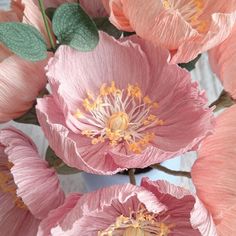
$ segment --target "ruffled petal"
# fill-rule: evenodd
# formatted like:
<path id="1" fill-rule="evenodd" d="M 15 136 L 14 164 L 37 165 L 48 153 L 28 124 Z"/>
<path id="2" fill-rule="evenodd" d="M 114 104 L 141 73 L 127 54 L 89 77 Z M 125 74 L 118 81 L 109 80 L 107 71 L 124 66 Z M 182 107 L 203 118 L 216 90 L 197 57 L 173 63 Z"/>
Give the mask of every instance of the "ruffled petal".
<path id="1" fill-rule="evenodd" d="M 44 219 L 40 222 L 39 229 L 37 235 L 38 236 L 49 236 L 50 234 L 51 228 L 53 228 L 62 223 L 64 219 L 67 215 L 75 206 L 81 197 L 82 195 L 78 193 L 72 193 L 67 196 L 64 203 L 56 209 L 49 212 L 48 217 Z"/>
<path id="2" fill-rule="evenodd" d="M 105 9 L 102 3 L 102 0 L 80 0 L 80 4 L 91 17 L 103 17 L 108 15 L 108 14 Z"/>
<path id="3" fill-rule="evenodd" d="M 236 99 L 236 78 L 235 80 L 236 75 L 235 68 L 236 52 L 236 48 L 234 42 L 236 34 L 236 27 L 234 27 L 234 28 L 230 35 L 223 43 L 209 51 L 209 59 L 213 72 L 216 74 L 223 84 L 225 90 L 230 93 L 233 98 Z"/>
<path id="4" fill-rule="evenodd" d="M 226 110 L 217 118 L 216 125 L 216 130 L 214 134 L 210 136 L 203 142 L 198 154 L 199 157 L 195 163 L 192 170 L 192 178 L 197 190 L 197 194 L 203 202 L 208 210 L 212 213 L 214 221 L 217 226 L 217 231 L 221 233 L 220 235 L 232 235 L 236 234 L 235 217 L 231 217 L 236 214 L 236 171 L 235 173 L 236 163 L 235 159 L 236 155 L 235 143 L 236 135 L 236 124 L 235 120 L 236 112 L 236 104 L 230 108 Z"/>

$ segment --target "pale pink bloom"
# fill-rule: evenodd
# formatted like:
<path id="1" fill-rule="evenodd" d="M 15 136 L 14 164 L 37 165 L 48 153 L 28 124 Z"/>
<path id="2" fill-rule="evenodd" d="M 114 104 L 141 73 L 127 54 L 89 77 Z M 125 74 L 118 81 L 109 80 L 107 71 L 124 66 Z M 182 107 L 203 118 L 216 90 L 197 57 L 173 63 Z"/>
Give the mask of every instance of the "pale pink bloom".
<path id="1" fill-rule="evenodd" d="M 122 185 L 117 185 L 106 188 L 100 189 L 95 192 L 88 193 L 82 196 L 78 194 L 72 194 L 68 196 L 63 205 L 49 213 L 48 217 L 41 222 L 37 236 L 57 236 L 61 235 L 80 236 L 111 236 L 152 235 L 162 236 L 160 235 L 177 236 L 188 235 L 195 236 L 199 235 L 208 236 L 216 236 L 215 227 L 211 217 L 200 201 L 196 197 L 186 190 L 171 184 L 165 181 L 151 181 L 146 177 L 142 181 L 141 187 L 128 184 Z"/>
<path id="2" fill-rule="evenodd" d="M 122 30 L 129 31 L 134 31 L 141 37 L 155 44 L 170 50 L 172 55 L 171 62 L 174 63 L 178 63 L 187 62 L 195 58 L 198 54 L 206 51 L 222 42 L 230 33 L 236 18 L 236 0 L 230 0 L 226 3 L 221 0 L 177 0 L 179 1 L 171 0 L 103 0 L 109 5 L 110 15 L 110 19 L 112 23 Z"/>
<path id="3" fill-rule="evenodd" d="M 167 50 L 156 48 L 135 36 L 121 42 L 101 32 L 99 44 L 94 51 L 85 53 L 77 51 L 67 46 L 61 46 L 57 51 L 54 58 L 49 62 L 47 75 L 52 89 L 52 95 L 37 100 L 37 115 L 42 128 L 51 146 L 58 156 L 70 166 L 78 168 L 88 172 L 102 174 L 113 174 L 128 168 L 143 168 L 155 163 L 163 161 L 192 149 L 212 130 L 214 121 L 212 113 L 205 105 L 207 101 L 204 92 L 199 92 L 197 83 L 191 83 L 190 74 L 176 65 L 168 65 L 167 60 L 169 55 Z"/>
<path id="4" fill-rule="evenodd" d="M 0 64 L 0 123 L 9 121 L 20 116 L 30 109 L 34 103 L 36 98 L 39 93 L 45 86 L 47 81 L 46 76 L 44 70 L 47 60 L 42 61 L 35 63 L 26 61 L 21 59 L 17 56 L 13 55 L 4 60 Z"/>
<path id="5" fill-rule="evenodd" d="M 209 60 L 213 71 L 218 77 L 221 81 L 223 85 L 225 90 L 230 93 L 233 98 L 236 99 L 236 69 L 235 71 L 236 63 L 236 47 L 235 43 L 236 35 L 236 25 L 235 25 L 233 30 L 230 35 L 223 43 L 209 51 Z"/>
<path id="6" fill-rule="evenodd" d="M 220 236 L 230 236 L 236 235 L 236 161 L 236 151 L 235 147 L 236 133 L 236 104 L 230 108 L 226 110 L 217 118 L 216 125 L 216 129 L 214 134 L 205 139 L 199 151 L 198 155 L 199 157 L 193 166 L 192 173 L 193 180 L 197 190 L 197 194 L 211 213 L 216 224 L 217 230 Z"/>
<path id="7" fill-rule="evenodd" d="M 35 236 L 40 220 L 48 216 L 49 211 L 56 208 L 64 202 L 64 194 L 60 188 L 58 178 L 54 170 L 49 168 L 47 162 L 41 159 L 32 140 L 22 133 L 14 128 L 0 130 L 0 231 L 2 236 L 18 236 Z"/>

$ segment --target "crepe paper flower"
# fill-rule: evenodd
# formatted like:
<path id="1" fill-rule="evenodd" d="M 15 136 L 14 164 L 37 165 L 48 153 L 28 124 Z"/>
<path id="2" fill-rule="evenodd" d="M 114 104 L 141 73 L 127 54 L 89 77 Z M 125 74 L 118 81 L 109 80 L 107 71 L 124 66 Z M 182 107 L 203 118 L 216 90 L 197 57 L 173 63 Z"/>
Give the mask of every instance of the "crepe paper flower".
<path id="1" fill-rule="evenodd" d="M 116 185 L 101 189 L 94 192 L 88 193 L 82 196 L 78 194 L 72 194 L 67 197 L 63 205 L 49 213 L 48 217 L 42 220 L 37 236 L 48 236 L 67 235 L 74 236 L 78 235 L 83 236 L 128 236 L 135 235 L 139 236 L 143 235 L 172 236 L 192 235 L 215 236 L 216 234 L 215 227 L 211 217 L 198 199 L 185 189 L 176 186 L 164 181 L 151 181 L 147 178 L 143 178 L 141 186 L 135 186 L 130 184 L 120 185 Z"/>
<path id="2" fill-rule="evenodd" d="M 172 55 L 171 62 L 174 63 L 181 63 L 188 62 L 197 57 L 200 53 L 204 52 L 217 45 L 227 38 L 231 31 L 236 18 L 236 0 L 228 0 L 226 5 L 222 0 L 210 0 L 206 1 L 200 0 L 182 0 L 178 1 L 170 0 L 152 0 L 148 1 L 144 0 L 138 0 L 134 1 L 130 0 L 104 0 L 104 2 L 109 3 L 110 11 L 110 21 L 119 29 L 132 32 L 134 31 L 141 37 L 155 44 L 170 50 Z"/>
<path id="3" fill-rule="evenodd" d="M 85 53 L 74 50 L 67 46 L 61 46 L 57 51 L 54 58 L 49 62 L 47 76 L 52 89 L 52 95 L 37 100 L 36 110 L 39 122 L 53 150 L 69 166 L 81 169 L 87 172 L 101 174 L 113 174 L 128 168 L 143 168 L 178 155 L 196 147 L 201 140 L 213 129 L 214 119 L 211 110 L 205 107 L 206 101 L 204 92 L 199 92 L 196 83 L 191 83 L 190 74 L 176 65 L 167 64 L 168 51 L 156 48 L 135 36 L 121 42 L 101 32 L 99 44 L 94 51 Z"/>
<path id="4" fill-rule="evenodd" d="M 18 117 L 22 115 L 30 109 L 34 103 L 37 96 L 40 92 L 45 86 L 47 82 L 46 76 L 44 70 L 44 68 L 47 62 L 47 59 L 36 63 L 25 61 L 21 59 L 17 56 L 14 55 L 9 57 L 0 63 L 0 123 L 6 122 Z"/>
<path id="5" fill-rule="evenodd" d="M 209 60 L 213 71 L 218 77 L 221 81 L 223 85 L 225 90 L 235 99 L 236 99 L 236 74 L 235 70 L 236 62 L 236 49 L 235 45 L 236 31 L 236 26 L 234 26 L 234 28 L 231 34 L 230 35 L 223 43 L 209 51 Z"/>
<path id="6" fill-rule="evenodd" d="M 214 134 L 205 139 L 199 151 L 198 156 L 199 156 L 192 169 L 192 178 L 197 190 L 197 194 L 201 200 L 205 203 L 206 208 L 212 213 L 217 229 L 219 236 L 236 235 L 236 217 L 235 219 L 236 211 L 236 151 L 235 147 L 236 133 L 236 104 L 226 110 L 217 117 L 216 125 L 216 129 Z"/>
<path id="7" fill-rule="evenodd" d="M 0 131 L 0 223 L 1 235 L 17 236 L 16 235 L 32 236 L 36 234 L 40 220 L 46 217 L 49 211 L 56 208 L 64 202 L 64 194 L 60 188 L 58 178 L 54 170 L 48 167 L 47 162 L 41 159 L 35 146 L 31 139 L 15 128 L 8 128 Z"/>

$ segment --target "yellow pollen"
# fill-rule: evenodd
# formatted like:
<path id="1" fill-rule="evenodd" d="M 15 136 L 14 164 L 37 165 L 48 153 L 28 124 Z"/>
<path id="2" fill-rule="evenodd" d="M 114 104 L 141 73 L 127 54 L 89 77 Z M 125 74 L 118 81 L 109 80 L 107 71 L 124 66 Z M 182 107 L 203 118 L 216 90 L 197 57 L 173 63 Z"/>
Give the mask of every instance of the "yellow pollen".
<path id="1" fill-rule="evenodd" d="M 171 8 L 171 4 L 170 4 L 169 0 L 163 0 L 162 3 L 165 9 L 170 9 Z"/>
<path id="2" fill-rule="evenodd" d="M 128 84 L 128 89 L 127 87 L 128 95 L 129 96 L 136 98 L 140 98 L 142 97 L 142 93 L 140 88 L 136 85 L 132 85 Z"/>

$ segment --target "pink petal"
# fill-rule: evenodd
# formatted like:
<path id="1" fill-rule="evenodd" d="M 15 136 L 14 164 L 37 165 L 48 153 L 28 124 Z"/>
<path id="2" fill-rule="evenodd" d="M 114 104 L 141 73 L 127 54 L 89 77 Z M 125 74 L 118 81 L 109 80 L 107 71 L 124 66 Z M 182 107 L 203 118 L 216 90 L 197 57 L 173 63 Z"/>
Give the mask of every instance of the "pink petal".
<path id="1" fill-rule="evenodd" d="M 0 63 L 0 80 L 1 84 L 0 97 L 0 123 L 5 122 L 20 116 L 32 107 L 36 97 L 39 93 L 46 85 L 46 77 L 44 71 L 44 67 L 48 60 L 41 61 L 36 63 L 25 61 L 21 59 L 16 56 L 11 56 Z"/>
<path id="2" fill-rule="evenodd" d="M 10 169 L 17 187 L 17 195 L 22 198 L 23 201 L 34 216 L 39 219 L 46 217 L 49 211 L 57 207 L 64 202 L 64 194 L 59 185 L 59 181 L 54 169 L 49 169 L 47 162 L 41 159 L 39 155 L 35 146 L 30 139 L 21 132 L 13 128 L 8 128 L 0 131 L 0 143 L 5 146 L 5 152 L 7 156 L 9 161 L 15 165 Z"/>
<path id="3" fill-rule="evenodd" d="M 231 217 L 236 214 L 236 163 L 235 159 L 236 155 L 235 151 L 236 125 L 235 119 L 236 113 L 236 107 L 235 105 L 226 110 L 217 118 L 216 125 L 216 129 L 215 133 L 207 138 L 203 143 L 198 153 L 199 157 L 193 166 L 192 173 L 193 180 L 197 190 L 197 194 L 203 202 L 208 210 L 212 213 L 215 222 L 217 226 L 217 231 L 222 235 L 232 235 L 236 234 L 236 224 L 235 217 Z"/>
<path id="4" fill-rule="evenodd" d="M 67 215 L 75 206 L 81 197 L 81 194 L 76 193 L 72 193 L 67 196 L 64 203 L 56 209 L 49 212 L 48 217 L 42 220 L 39 226 L 39 230 L 38 231 L 37 236 L 46 236 L 50 235 L 51 228 L 53 228 L 62 223 L 64 219 Z"/>
<path id="5" fill-rule="evenodd" d="M 234 44 L 235 37 L 236 33 L 236 27 L 234 27 L 234 28 L 230 35 L 223 43 L 209 51 L 209 57 L 210 63 L 214 73 L 215 73 L 222 82 L 225 90 L 230 93 L 233 98 L 236 99 L 236 81 L 235 77 L 236 75 L 234 67 L 235 67 L 236 52 L 236 48 Z"/>

